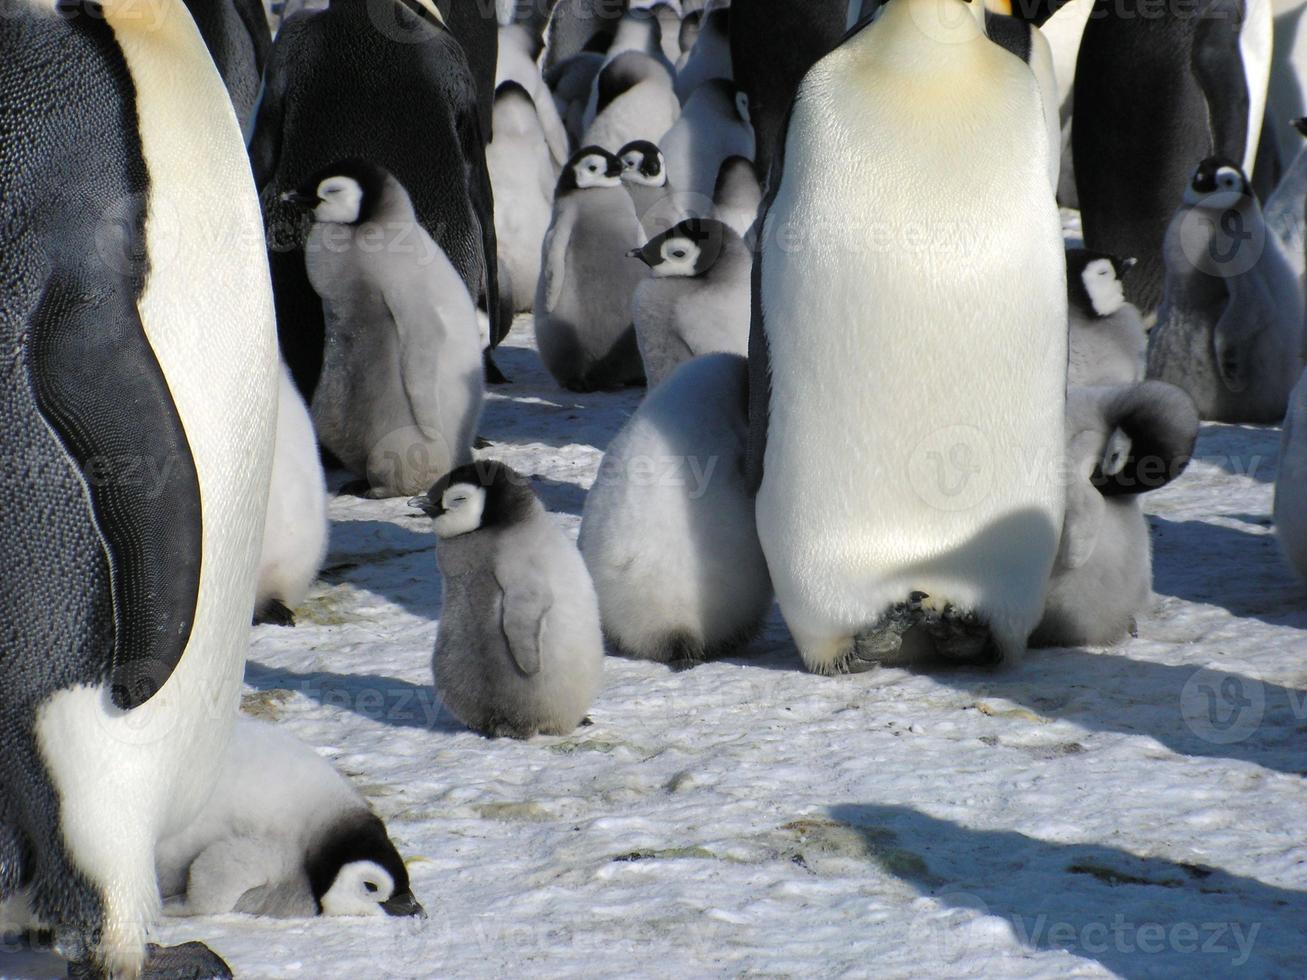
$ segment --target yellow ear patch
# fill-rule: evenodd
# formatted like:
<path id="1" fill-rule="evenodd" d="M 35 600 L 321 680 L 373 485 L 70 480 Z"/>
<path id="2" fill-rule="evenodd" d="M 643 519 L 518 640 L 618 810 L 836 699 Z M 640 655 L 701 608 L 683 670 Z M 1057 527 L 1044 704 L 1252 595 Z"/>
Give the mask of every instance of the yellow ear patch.
<path id="1" fill-rule="evenodd" d="M 436 5 L 435 0 L 418 0 L 419 3 L 429 11 L 442 26 L 447 26 L 444 19 Z"/>
<path id="2" fill-rule="evenodd" d="M 988 11 L 1005 16 L 1013 16 L 1013 9 L 1011 0 L 985 0 L 985 7 Z"/>

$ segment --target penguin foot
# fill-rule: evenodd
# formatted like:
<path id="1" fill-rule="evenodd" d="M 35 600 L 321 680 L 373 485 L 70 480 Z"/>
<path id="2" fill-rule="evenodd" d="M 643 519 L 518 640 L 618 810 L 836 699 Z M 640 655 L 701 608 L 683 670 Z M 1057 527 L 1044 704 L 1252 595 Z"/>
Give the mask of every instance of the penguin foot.
<path id="1" fill-rule="evenodd" d="M 908 601 L 894 605 L 870 628 L 856 635 L 849 651 L 837 670 L 840 673 L 861 673 L 896 660 L 902 651 L 904 636 L 921 620 L 923 613 L 921 602 L 926 596 L 922 593 L 914 593 Z"/>
<path id="2" fill-rule="evenodd" d="M 233 980 L 233 974 L 229 966 L 216 954 L 202 943 L 195 941 L 172 947 L 164 947 L 154 944 L 146 945 L 146 957 L 139 976 L 139 980 Z M 69 964 L 67 970 L 68 980 L 108 980 L 108 975 L 98 966 L 88 961 Z"/>
<path id="3" fill-rule="evenodd" d="M 255 625 L 272 625 L 284 627 L 294 627 L 296 623 L 293 612 L 279 599 L 271 599 L 256 611 L 253 621 Z"/>
<path id="4" fill-rule="evenodd" d="M 987 623 L 976 612 L 959 612 L 953 605 L 946 604 L 941 608 L 922 609 L 920 624 L 933 643 L 936 656 L 952 664 L 987 666 L 1001 662 L 1002 656 Z"/>

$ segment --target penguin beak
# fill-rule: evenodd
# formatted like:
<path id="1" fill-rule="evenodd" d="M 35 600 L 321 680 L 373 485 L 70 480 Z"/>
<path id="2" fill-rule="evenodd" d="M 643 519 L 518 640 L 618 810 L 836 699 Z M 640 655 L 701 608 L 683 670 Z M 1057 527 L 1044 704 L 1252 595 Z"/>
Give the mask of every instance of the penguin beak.
<path id="1" fill-rule="evenodd" d="M 322 201 L 315 194 L 308 194 L 297 191 L 290 191 L 280 195 L 280 200 L 304 211 L 311 211 Z"/>
<path id="2" fill-rule="evenodd" d="M 634 248 L 626 251 L 626 257 L 643 259 L 642 248 Z"/>
<path id="3" fill-rule="evenodd" d="M 411 892 L 407 890 L 393 896 L 385 902 L 381 903 L 381 907 L 389 916 L 402 917 L 420 916 L 426 918 L 426 912 L 414 897 Z"/>
<path id="4" fill-rule="evenodd" d="M 428 516 L 433 518 L 438 515 L 439 509 L 431 499 L 429 495 L 422 495 L 411 498 L 408 502 L 408 506 L 420 511 Z"/>

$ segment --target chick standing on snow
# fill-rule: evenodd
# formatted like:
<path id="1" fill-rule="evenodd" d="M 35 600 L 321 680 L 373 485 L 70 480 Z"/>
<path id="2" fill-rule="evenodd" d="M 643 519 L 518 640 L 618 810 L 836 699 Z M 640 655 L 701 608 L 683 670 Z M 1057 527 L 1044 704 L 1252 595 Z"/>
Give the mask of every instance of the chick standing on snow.
<path id="1" fill-rule="evenodd" d="M 323 758 L 293 736 L 269 724 L 241 716 L 236 725 L 210 800 L 198 818 L 183 830 L 160 841 L 156 853 L 156 872 L 169 915 L 203 915 L 235 912 L 276 917 L 416 915 L 424 913 L 410 891 L 408 873 L 383 824 L 357 790 Z"/>
<path id="2" fill-rule="evenodd" d="M 604 654 L 596 595 L 581 555 L 539 501 L 523 476 L 499 462 L 481 461 L 455 470 L 410 504 L 432 517 L 437 538 L 437 557 L 443 580 L 443 606 L 433 665 L 437 692 L 452 714 L 474 731 L 493 737 L 528 738 L 538 733 L 562 735 L 579 726 L 599 688 Z"/>

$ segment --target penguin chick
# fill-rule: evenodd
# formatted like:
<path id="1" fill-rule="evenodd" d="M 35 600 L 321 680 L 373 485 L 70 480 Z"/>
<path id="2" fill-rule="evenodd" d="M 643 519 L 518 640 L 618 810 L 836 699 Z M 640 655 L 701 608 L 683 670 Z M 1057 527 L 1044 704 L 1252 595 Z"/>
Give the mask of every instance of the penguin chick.
<path id="1" fill-rule="evenodd" d="M 714 210 L 712 216 L 728 225 L 747 242 L 751 241 L 763 196 L 757 171 L 751 159 L 740 157 L 730 157 L 723 162 L 718 174 L 713 194 Z"/>
<path id="2" fill-rule="evenodd" d="M 680 107 L 668 71 L 651 57 L 639 51 L 626 51 L 603 68 L 596 79 L 593 100 L 594 112 L 588 115 L 582 144 L 601 146 L 611 153 L 635 139 L 652 139 L 668 131 L 680 116 Z"/>
<path id="3" fill-rule="evenodd" d="M 1307 578 L 1307 373 L 1293 389 L 1281 436 L 1279 468 L 1275 487 L 1274 518 L 1276 533 L 1281 549 L 1291 565 L 1303 578 Z"/>
<path id="4" fill-rule="evenodd" d="M 500 281 L 501 287 L 511 299 L 512 311 L 517 312 L 531 311 L 540 273 L 541 247 L 551 219 L 553 191 L 557 177 L 532 97 L 520 84 L 510 81 L 502 83 L 496 91 L 494 107 L 494 138 L 487 147 L 486 157 L 496 204 L 495 213 L 496 237 L 502 267 Z"/>
<path id="5" fill-rule="evenodd" d="M 735 354 L 714 354 L 688 361 L 650 395 L 610 445 L 585 505 L 579 545 L 596 587 L 605 635 L 617 650 L 633 658 L 688 665 L 730 653 L 753 637 L 772 604 L 772 588 L 755 526 L 753 498 L 746 487 L 744 464 L 747 430 L 747 361 Z"/>
<path id="6" fill-rule="evenodd" d="M 634 305 L 635 331 L 649 387 L 657 386 L 685 361 L 703 354 L 725 352 L 747 356 L 751 317 L 751 281 L 752 255 L 739 237 L 730 227 L 713 219 L 690 218 L 629 254 L 647 264 L 651 273 L 636 290 Z"/>
<path id="7" fill-rule="evenodd" d="M 642 236 L 632 200 L 621 184 L 622 163 L 600 147 L 586 147 L 576 153 L 561 175 L 555 193 L 553 217 L 542 248 L 541 271 L 535 302 L 535 333 L 541 358 L 554 379 L 566 389 L 585 391 L 643 383 L 644 377 L 631 316 L 633 295 L 643 276 L 640 267 L 625 257 L 631 248 L 638 246 Z"/>
<path id="8" fill-rule="evenodd" d="M 657 145 L 647 140 L 635 140 L 621 147 L 617 154 L 622 164 L 621 181 L 631 198 L 645 236 L 649 239 L 667 231 L 687 215 L 681 208 L 680 198 L 669 178 L 665 157 Z"/>
<path id="9" fill-rule="evenodd" d="M 1134 259 L 1123 259 L 1082 249 L 1068 249 L 1067 254 L 1067 277 L 1069 320 L 1069 366 L 1068 383 L 1073 386 L 1085 386 L 1135 383 L 1143 380 L 1147 338 L 1142 318 L 1137 308 L 1125 300 L 1123 278 L 1136 263 Z"/>
<path id="10" fill-rule="evenodd" d="M 481 337 L 474 304 L 445 253 L 416 221 L 408 193 L 389 172 L 366 160 L 346 160 L 322 169 L 286 199 L 313 214 L 314 223 L 305 248 L 309 280 L 323 300 L 326 319 L 326 347 L 321 378 L 312 399 L 311 410 L 321 443 L 350 471 L 369 480 L 374 497 L 415 493 L 469 458 L 483 399 Z"/>
<path id="11" fill-rule="evenodd" d="M 272 725 L 243 716 L 238 719 L 209 802 L 189 827 L 160 841 L 156 851 L 156 871 L 166 910 L 171 915 L 208 915 L 234 912 L 275 917 L 415 915 L 425 914 L 411 892 L 407 871 L 382 822 L 370 809 L 364 798 L 330 763 L 292 735 Z"/>
<path id="12" fill-rule="evenodd" d="M 1280 241 L 1284 248 L 1284 253 L 1301 284 L 1307 271 L 1307 236 L 1304 231 L 1307 208 L 1307 146 L 1297 152 L 1265 206 L 1264 215 L 1267 227 Z M 1301 136 L 1307 136 L 1307 118 L 1299 118 L 1291 124 Z"/>
<path id="13" fill-rule="evenodd" d="M 752 159 L 755 153 L 755 142 L 745 93 L 729 80 L 716 77 L 700 85 L 689 98 L 679 119 L 657 142 L 665 158 L 668 172 L 678 191 L 704 201 L 693 213 L 704 215 L 711 214 L 711 201 L 720 169 L 726 159 L 736 156 Z"/>
<path id="14" fill-rule="evenodd" d="M 276 442 L 257 584 L 255 621 L 294 626 L 293 609 L 303 602 L 326 557 L 328 530 L 326 485 L 310 415 L 284 363 L 280 367 Z"/>
<path id="15" fill-rule="evenodd" d="M 532 101 L 555 168 L 561 168 L 570 155 L 567 131 L 551 92 L 543 78 L 538 63 L 542 42 L 539 36 L 523 24 L 510 24 L 500 28 L 496 73 L 496 93 L 507 82 L 515 82 L 525 91 Z M 499 123 L 495 121 L 493 131 L 496 137 L 499 133 Z"/>
<path id="16" fill-rule="evenodd" d="M 606 63 L 603 54 L 586 51 L 573 56 L 545 72 L 545 80 L 552 92 L 555 106 L 564 124 L 569 140 L 569 145 L 579 145 L 586 125 L 585 117 L 589 96 L 595 79 Z"/>
<path id="17" fill-rule="evenodd" d="M 1140 495 L 1168 484 L 1183 472 L 1193 452 L 1199 425 L 1197 409 L 1185 391 L 1161 381 L 1148 381 L 1131 385 L 1069 389 L 1067 408 L 1067 506 L 1061 541 L 1045 602 L 1044 616 L 1031 637 L 1031 646 L 1104 646 L 1120 642 L 1134 629 L 1136 618 L 1146 610 L 1152 598 L 1151 546 Z"/>
<path id="18" fill-rule="evenodd" d="M 531 490 L 527 478 L 496 461 L 481 461 L 461 467 L 442 479 L 426 494 L 409 502 L 432 518 L 437 538 L 437 558 L 443 581 L 442 613 L 433 662 L 436 691 L 454 716 L 474 731 L 493 737 L 528 738 L 538 733 L 561 735 L 573 731 L 582 721 L 601 684 L 603 645 L 595 590 L 579 552 Z"/>
<path id="19" fill-rule="evenodd" d="M 1147 375 L 1183 387 L 1194 398 L 1203 419 L 1227 422 L 1276 423 L 1284 417 L 1289 395 L 1303 369 L 1303 298 L 1295 271 L 1285 257 L 1278 238 L 1267 229 L 1256 197 L 1239 165 L 1221 158 L 1210 158 L 1201 163 L 1167 231 L 1164 248 L 1165 286 L 1157 324 L 1150 333 Z"/>

